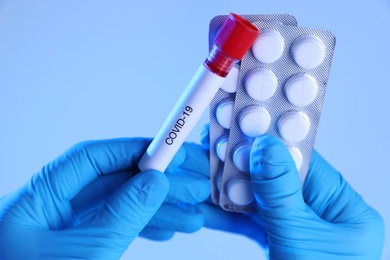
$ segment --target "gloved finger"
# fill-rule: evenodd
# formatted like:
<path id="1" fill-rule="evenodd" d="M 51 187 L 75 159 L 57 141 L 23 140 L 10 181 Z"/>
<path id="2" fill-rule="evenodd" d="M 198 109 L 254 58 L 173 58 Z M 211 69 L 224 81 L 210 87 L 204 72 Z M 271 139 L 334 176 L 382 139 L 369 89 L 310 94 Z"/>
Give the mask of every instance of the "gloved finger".
<path id="1" fill-rule="evenodd" d="M 70 201 L 74 214 L 74 216 L 78 218 L 79 222 L 83 222 L 96 212 L 111 196 L 116 190 L 130 179 L 134 175 L 129 171 L 122 171 L 119 172 L 101 176 L 91 182 Z"/>
<path id="2" fill-rule="evenodd" d="M 166 176 L 168 177 L 170 184 L 170 189 L 166 198 L 164 202 L 171 203 L 183 203 L 194 204 L 205 201 L 210 195 L 211 189 L 209 179 L 200 174 L 196 172 L 191 171 L 182 169 L 177 169 L 175 170 L 171 170 L 166 172 Z"/>
<path id="3" fill-rule="evenodd" d="M 185 204 L 172 204 L 164 203 L 158 210 L 146 227 L 155 228 L 173 231 L 188 233 L 192 233 L 202 228 L 204 223 L 204 217 L 202 213 L 196 206 Z"/>
<path id="4" fill-rule="evenodd" d="M 198 144 L 186 142 L 181 147 L 176 154 L 174 158 L 167 168 L 166 172 L 168 172 L 178 168 L 180 169 L 189 170 L 196 172 L 205 177 L 209 177 L 209 164 L 208 151 L 203 147 Z"/>
<path id="5" fill-rule="evenodd" d="M 305 210 L 306 204 L 304 203 L 299 176 L 292 157 L 283 143 L 275 137 L 269 135 L 266 135 L 256 138 L 251 150 L 250 161 L 250 166 L 251 180 L 255 197 L 262 214 L 266 215 L 272 218 L 279 217 L 280 214 L 285 214 L 292 211 Z"/>
<path id="6" fill-rule="evenodd" d="M 284 144 L 275 137 L 268 135 L 257 137 L 251 149 L 250 163 L 251 180 L 256 199 L 260 207 L 272 208 L 283 208 L 288 207 L 291 205 L 302 207 L 304 204 L 299 177 L 295 164 L 290 154 Z"/>
<path id="7" fill-rule="evenodd" d="M 51 196 L 58 203 L 70 204 L 68 200 L 72 198 L 86 186 L 100 176 L 129 169 L 135 170 L 138 162 L 150 142 L 151 141 L 143 138 L 134 138 L 128 139 L 123 138 L 100 141 L 91 141 L 79 143 L 73 147 L 64 154 L 43 168 L 40 174 L 34 177 L 34 187 L 39 191 L 43 191 L 51 192 Z"/>
<path id="8" fill-rule="evenodd" d="M 220 207 L 215 206 L 208 203 L 203 203 L 198 205 L 198 206 L 203 213 L 204 214 L 205 222 L 204 226 L 211 229 L 229 232 L 242 235 L 254 240 L 260 244 L 264 249 L 267 245 L 267 234 L 263 226 L 258 224 L 249 217 L 239 213 L 230 212 L 222 210 Z"/>
<path id="9" fill-rule="evenodd" d="M 102 206 L 117 189 L 133 176 L 132 172 L 128 171 L 124 171 L 101 176 L 94 180 L 89 184 L 70 201 L 73 209 L 74 215 L 78 218 L 79 222 L 83 222 L 91 216 L 101 206 Z M 194 204 L 205 201 L 210 195 L 210 188 L 209 179 L 191 171 L 176 169 L 181 172 L 177 174 L 173 174 L 169 172 L 166 173 L 170 183 L 170 188 L 167 196 L 164 202 L 169 203 L 185 203 Z"/>
<path id="10" fill-rule="evenodd" d="M 107 175 L 103 175 L 94 180 L 89 184 L 71 200 L 72 209 L 77 220 L 74 224 L 86 221 L 97 212 L 97 211 L 121 185 L 131 178 L 134 175 L 129 171 L 121 171 L 123 172 L 114 173 Z M 205 201 L 210 195 L 210 184 L 208 179 L 194 172 L 180 169 L 175 169 L 181 173 L 175 174 L 168 172 L 166 174 L 170 183 L 170 188 L 165 200 L 163 201 L 166 203 L 183 203 L 194 204 Z"/>
<path id="11" fill-rule="evenodd" d="M 363 216 L 370 219 L 377 219 L 379 216 L 361 197 L 346 181 L 339 172 L 334 169 L 317 151 L 313 151 L 311 159 L 309 171 L 305 181 L 303 193 L 306 202 L 315 213 L 323 219 L 332 223 L 347 223 L 352 221 L 355 219 L 363 220 Z M 375 222 L 379 223 L 382 221 L 377 221 Z"/>
<path id="12" fill-rule="evenodd" d="M 123 243 L 128 245 L 139 233 L 146 225 L 158 210 L 169 190 L 169 182 L 165 175 L 160 172 L 152 170 L 148 170 L 140 173 L 133 177 L 118 189 L 103 206 L 92 220 L 90 224 L 95 227 L 108 231 L 108 235 L 113 234 L 113 239 L 122 239 Z"/>
<path id="13" fill-rule="evenodd" d="M 153 227 L 149 227 L 147 226 L 140 232 L 139 236 L 148 239 L 158 241 L 165 241 L 170 239 L 174 236 L 175 232 L 170 230 L 162 229 Z"/>
<path id="14" fill-rule="evenodd" d="M 276 256 L 272 254 L 276 252 L 281 252 L 286 248 L 298 248 L 303 241 L 307 241 L 311 236 L 311 230 L 305 227 L 315 227 L 315 232 L 321 232 L 325 235 L 329 235 L 329 224 L 317 217 L 304 202 L 299 175 L 292 157 L 284 144 L 277 138 L 269 135 L 265 135 L 255 139 L 254 143 L 251 150 L 250 161 L 250 173 L 253 190 L 260 214 L 264 222 L 264 227 L 267 231 L 269 241 L 270 255 L 270 259 Z M 287 250 L 281 259 L 289 258 L 291 252 Z M 318 249 L 313 246 L 314 250 Z"/>

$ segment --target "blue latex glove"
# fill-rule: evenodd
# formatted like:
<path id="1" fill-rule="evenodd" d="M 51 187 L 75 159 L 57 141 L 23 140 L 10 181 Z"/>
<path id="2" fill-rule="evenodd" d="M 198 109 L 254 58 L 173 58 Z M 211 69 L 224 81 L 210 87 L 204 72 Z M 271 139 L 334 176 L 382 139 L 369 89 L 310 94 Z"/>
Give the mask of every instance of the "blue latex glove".
<path id="1" fill-rule="evenodd" d="M 52 259 L 57 258 L 98 259 L 118 259 L 141 231 L 147 237 L 157 239 L 165 239 L 170 237 L 174 231 L 193 231 L 203 226 L 203 215 L 192 205 L 209 197 L 208 171 L 203 172 L 202 163 L 207 167 L 207 157 L 203 158 L 200 147 L 192 144 L 185 144 L 173 161 L 167 174 L 151 170 L 138 173 L 137 163 L 151 140 L 133 138 L 80 143 L 52 162 L 47 165 L 26 184 L 15 192 L 0 198 L 0 259 Z M 193 170 L 194 163 L 201 172 Z M 184 217 L 183 221 L 174 216 Z M 187 181 L 193 181 L 191 186 Z"/>
<path id="2" fill-rule="evenodd" d="M 251 177 L 252 184 L 259 210 L 259 214 L 253 215 L 244 215 L 223 212 L 215 207 L 208 205 L 203 205 L 203 210 L 206 216 L 206 226 L 213 228 L 241 233 L 257 240 L 260 244 L 265 245 L 264 226 L 268 239 L 270 259 L 380 259 L 384 241 L 384 226 L 383 221 L 379 214 L 367 204 L 363 200 L 331 165 L 329 165 L 315 150 L 312 155 L 309 172 L 302 192 L 299 176 L 292 158 L 285 146 L 277 138 L 270 136 L 263 136 L 256 139 L 252 148 L 250 161 Z M 238 226 L 233 228 L 234 223 L 228 223 L 234 218 L 239 219 L 239 225 L 243 225 L 244 231 L 240 231 Z M 257 235 L 252 234 L 257 229 Z"/>
<path id="3" fill-rule="evenodd" d="M 154 216 L 144 229 L 140 232 L 140 236 L 146 238 L 160 241 L 169 239 L 177 232 L 193 233 L 203 227 L 204 219 L 202 212 L 198 209 L 197 204 L 206 200 L 210 194 L 208 152 L 202 146 L 192 143 L 184 143 L 177 153 L 165 172 L 165 175 L 169 178 L 170 188 L 168 194 L 163 203 Z M 110 196 L 125 182 L 135 173 L 131 171 L 115 173 L 102 176 L 91 183 L 85 188 L 71 201 L 73 208 L 79 219 L 84 220 L 95 214 Z M 138 161 L 149 142 L 144 142 L 144 146 L 135 161 Z"/>

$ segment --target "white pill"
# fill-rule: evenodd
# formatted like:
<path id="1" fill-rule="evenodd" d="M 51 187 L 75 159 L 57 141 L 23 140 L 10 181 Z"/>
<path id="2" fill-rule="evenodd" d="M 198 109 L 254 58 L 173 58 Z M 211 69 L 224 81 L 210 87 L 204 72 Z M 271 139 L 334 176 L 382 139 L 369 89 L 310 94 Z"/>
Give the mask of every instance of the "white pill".
<path id="1" fill-rule="evenodd" d="M 313 35 L 305 35 L 296 39 L 293 44 L 291 51 L 294 59 L 297 64 L 301 67 L 307 69 L 311 69 L 315 68 L 320 65 L 323 61 L 325 56 L 325 46 L 323 42 L 317 37 Z"/>
<path id="2" fill-rule="evenodd" d="M 222 135 L 224 136 L 220 137 L 216 143 L 216 152 L 217 156 L 221 161 L 225 161 L 226 155 L 227 146 L 228 142 L 228 136 L 226 135 Z"/>
<path id="3" fill-rule="evenodd" d="M 240 171 L 245 172 L 249 172 L 250 170 L 250 153 L 252 145 L 252 143 L 248 142 L 243 142 L 236 146 L 233 153 L 233 162 L 234 164 Z"/>
<path id="4" fill-rule="evenodd" d="M 239 125 L 242 132 L 246 135 L 250 137 L 256 137 L 266 133 L 269 128 L 271 121 L 271 117 L 268 111 L 264 107 L 258 106 L 249 106 L 242 111 L 239 116 Z"/>
<path id="5" fill-rule="evenodd" d="M 261 62 L 266 63 L 272 63 L 278 60 L 282 55 L 284 50 L 285 44 L 284 39 L 278 31 L 267 29 L 260 32 L 259 37 L 255 41 L 252 46 L 252 51 L 255 58 Z"/>
<path id="6" fill-rule="evenodd" d="M 245 80 L 245 89 L 248 95 L 252 98 L 259 101 L 264 101 L 268 99 L 273 96 L 277 88 L 277 84 L 278 82 L 277 78 L 274 73 L 270 70 L 263 68 L 259 68 L 261 69 L 256 69 L 251 71 L 247 76 Z"/>
<path id="7" fill-rule="evenodd" d="M 222 90 L 228 93 L 235 93 L 237 89 L 238 77 L 239 73 L 239 69 L 237 66 L 233 66 L 225 79 L 221 87 Z"/>
<path id="8" fill-rule="evenodd" d="M 289 146 L 287 147 L 295 163 L 296 167 L 298 171 L 301 169 L 303 162 L 303 158 L 302 154 L 298 148 L 291 146 Z"/>
<path id="9" fill-rule="evenodd" d="M 292 104 L 297 106 L 302 107 L 306 106 L 310 104 L 315 100 L 318 90 L 318 85 L 316 81 L 311 75 L 299 73 L 291 77 L 285 84 L 285 91 L 287 98 Z"/>
<path id="10" fill-rule="evenodd" d="M 237 205 L 242 206 L 250 204 L 254 199 L 254 196 L 251 183 L 249 179 L 247 178 L 242 177 L 240 178 L 234 178 L 227 183 L 226 190 L 227 194 L 231 202 L 232 202 Z"/>
<path id="11" fill-rule="evenodd" d="M 222 102 L 218 104 L 216 111 L 216 117 L 217 121 L 220 125 L 221 126 L 226 129 L 230 129 L 232 116 L 233 111 L 234 101 L 234 100 L 229 98 L 221 101 Z"/>
<path id="12" fill-rule="evenodd" d="M 305 113 L 296 111 L 291 111 L 282 115 L 278 121 L 278 127 L 280 135 L 287 141 L 292 143 L 296 143 L 302 141 L 306 137 L 309 132 L 310 128 L 310 121 L 308 117 Z"/>

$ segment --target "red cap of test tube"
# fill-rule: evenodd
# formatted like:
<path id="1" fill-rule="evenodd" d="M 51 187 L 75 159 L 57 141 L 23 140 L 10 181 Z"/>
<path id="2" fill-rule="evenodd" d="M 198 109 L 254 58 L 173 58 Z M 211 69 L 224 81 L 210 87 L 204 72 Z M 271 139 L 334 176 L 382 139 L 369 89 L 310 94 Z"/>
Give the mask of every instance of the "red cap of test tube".
<path id="1" fill-rule="evenodd" d="M 259 35 L 259 30 L 247 20 L 233 13 L 231 13 L 228 17 L 214 40 L 214 45 L 209 55 L 204 64 L 212 72 L 222 77 L 226 77 L 234 63 L 242 59 L 245 54 Z"/>
<path id="2" fill-rule="evenodd" d="M 230 13 L 216 37 L 214 41 L 214 44 L 227 55 L 236 60 L 241 60 L 242 58 L 252 45 L 254 41 L 255 41 L 259 34 L 259 30 L 253 25 L 248 21 L 242 17 L 234 13 Z"/>

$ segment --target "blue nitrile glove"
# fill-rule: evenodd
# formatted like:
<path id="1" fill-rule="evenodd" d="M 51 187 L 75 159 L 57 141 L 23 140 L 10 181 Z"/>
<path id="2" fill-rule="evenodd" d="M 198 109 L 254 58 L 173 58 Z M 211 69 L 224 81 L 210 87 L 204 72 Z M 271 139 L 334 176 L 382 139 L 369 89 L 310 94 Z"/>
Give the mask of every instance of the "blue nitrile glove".
<path id="1" fill-rule="evenodd" d="M 228 224 L 233 215 L 237 218 L 237 214 L 225 213 L 213 206 L 203 205 L 203 209 L 206 219 L 205 223 L 207 227 L 234 232 L 246 235 L 255 239 L 262 244 L 264 243 L 262 224 L 268 235 L 269 253 L 270 259 L 380 259 L 384 241 L 384 227 L 383 220 L 377 212 L 365 203 L 361 197 L 355 192 L 336 170 L 323 159 L 317 152 L 313 151 L 308 175 L 304 187 L 303 194 L 295 164 L 290 154 L 283 143 L 275 137 L 265 135 L 256 139 L 252 148 L 250 161 L 251 177 L 252 184 L 259 210 L 259 214 L 251 215 L 241 215 L 239 224 L 246 228 L 242 232 L 238 226 L 232 229 L 233 223 Z M 258 236 L 253 234 L 256 227 L 258 231 Z M 253 232 L 247 232 L 251 226 Z"/>
<path id="2" fill-rule="evenodd" d="M 164 202 L 156 214 L 140 234 L 142 237 L 155 240 L 165 240 L 169 239 L 174 235 L 175 231 L 180 232 L 190 233 L 200 230 L 204 225 L 204 215 L 198 207 L 198 204 L 207 200 L 210 196 L 209 166 L 208 151 L 198 144 L 192 143 L 184 143 L 165 172 L 170 182 L 170 189 Z"/>
<path id="3" fill-rule="evenodd" d="M 13 193 L 0 198 L 0 259 L 55 259 L 59 258 L 96 259 L 118 259 L 141 231 L 147 233 L 154 229 L 158 239 L 165 238 L 177 229 L 193 231 L 203 225 L 203 216 L 199 213 L 192 218 L 188 212 L 185 207 L 176 204 L 160 207 L 164 200 L 172 203 L 183 202 L 197 203 L 203 197 L 208 197 L 209 190 L 207 178 L 201 175 L 198 176 L 196 171 L 188 169 L 204 160 L 198 158 L 199 147 L 186 143 L 170 167 L 171 173 L 166 175 L 160 172 L 151 170 L 138 173 L 137 164 L 151 140 L 136 138 L 85 142 L 80 143 L 46 166 L 25 185 Z M 187 225 L 182 221 L 172 218 L 173 214 L 186 217 L 195 223 Z M 188 175 L 189 180 L 195 180 L 194 187 L 187 185 L 182 186 Z M 145 227 L 150 220 L 150 226 Z"/>
<path id="4" fill-rule="evenodd" d="M 367 204 L 363 200 L 331 165 L 326 162 L 316 151 L 313 152 L 309 172 L 304 187 L 303 195 L 295 164 L 286 147 L 277 138 L 270 136 L 264 136 L 257 139 L 252 147 L 251 158 L 251 179 L 260 214 L 264 222 L 264 226 L 268 234 L 270 258 L 275 259 L 380 259 L 384 241 L 384 226 L 383 221 L 379 214 Z"/>
<path id="5" fill-rule="evenodd" d="M 197 204 L 206 200 L 210 195 L 209 172 L 209 164 L 207 150 L 198 144 L 190 143 L 184 143 L 177 153 L 165 172 L 165 175 L 169 178 L 170 188 L 168 194 L 160 208 L 145 228 L 141 231 L 140 236 L 146 238 L 156 240 L 167 240 L 171 238 L 175 232 L 181 232 L 190 233 L 199 230 L 204 225 L 204 216 L 198 208 Z M 106 175 L 96 180 L 90 184 L 72 200 L 72 205 L 76 214 L 79 219 L 83 220 L 88 218 L 95 213 L 111 194 L 134 174 L 130 171 Z M 149 140 L 141 150 L 142 150 L 134 161 L 138 161 L 141 155 L 149 142 Z"/>

